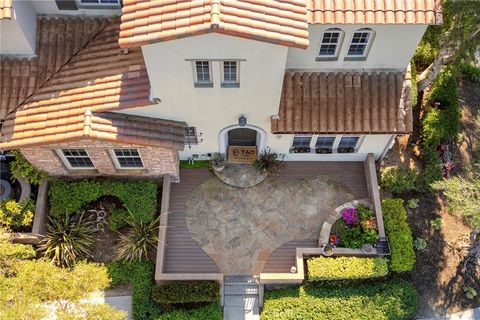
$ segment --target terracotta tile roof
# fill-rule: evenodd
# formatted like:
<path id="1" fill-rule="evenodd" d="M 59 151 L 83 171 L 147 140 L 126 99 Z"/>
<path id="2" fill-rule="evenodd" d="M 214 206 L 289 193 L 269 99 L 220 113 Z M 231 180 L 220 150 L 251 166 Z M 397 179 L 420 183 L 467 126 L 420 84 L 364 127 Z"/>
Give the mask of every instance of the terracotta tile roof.
<path id="1" fill-rule="evenodd" d="M 11 19 L 12 11 L 12 0 L 0 0 L 0 19 Z"/>
<path id="2" fill-rule="evenodd" d="M 37 21 L 36 51 L 37 57 L 30 59 L 0 58 L 0 121 L 4 120 L 6 116 L 21 104 L 39 88 L 43 86 L 47 80 L 75 55 L 98 33 L 107 25 L 108 20 L 104 19 L 88 19 L 72 18 L 70 19 L 42 18 Z"/>
<path id="3" fill-rule="evenodd" d="M 13 113 L 9 115 L 2 128 L 3 140 L 0 144 L 0 148 L 4 149 L 76 139 L 84 134 L 85 113 L 89 110 L 95 112 L 108 111 L 150 105 L 149 95 L 150 87 L 146 69 L 140 48 L 128 50 L 120 48 L 118 44 L 119 21 L 111 21 L 76 54 L 49 79 L 39 88 L 35 90 L 32 96 Z M 139 137 L 133 138 L 131 134 L 136 124 L 131 121 L 127 123 L 107 115 L 103 116 L 96 115 L 93 119 L 92 131 L 89 137 L 104 138 L 110 140 L 117 138 L 121 141 L 140 141 L 147 139 L 154 139 L 154 135 L 143 137 L 138 130 Z M 160 137 L 158 143 L 164 143 Z M 115 124 L 120 126 L 114 130 Z M 50 50 L 61 49 L 54 47 Z M 107 125 L 104 121 L 111 121 Z"/>
<path id="4" fill-rule="evenodd" d="M 125 47 L 133 47 L 151 43 L 213 32 L 269 42 L 282 45 L 304 48 L 308 47 L 308 30 L 306 4 L 304 0 L 285 0 L 279 1 L 269 0 L 164 0 L 124 0 L 121 30 L 120 35 L 120 46 Z"/>
<path id="5" fill-rule="evenodd" d="M 329 24 L 434 24 L 442 24 L 442 13 L 441 0 L 307 0 L 308 18 L 308 23 Z"/>
<path id="6" fill-rule="evenodd" d="M 320 73 L 286 72 L 284 79 L 283 90 L 279 110 L 279 120 L 271 119 L 271 128 L 273 133 L 306 133 L 327 134 L 357 133 L 368 134 L 393 133 L 401 134 L 413 132 L 413 123 L 411 101 L 411 84 L 410 77 L 400 72 L 360 73 Z"/>

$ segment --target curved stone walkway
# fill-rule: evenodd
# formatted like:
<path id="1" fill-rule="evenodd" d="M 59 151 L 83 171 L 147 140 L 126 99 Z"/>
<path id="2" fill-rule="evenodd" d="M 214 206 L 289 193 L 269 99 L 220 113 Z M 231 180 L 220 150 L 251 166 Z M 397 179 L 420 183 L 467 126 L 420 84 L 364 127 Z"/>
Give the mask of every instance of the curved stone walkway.
<path id="1" fill-rule="evenodd" d="M 228 275 L 237 274 L 260 274 L 271 253 L 285 242 L 293 240 L 318 239 L 321 226 L 329 215 L 333 214 L 336 207 L 354 198 L 346 186 L 337 181 L 325 176 L 316 176 L 308 179 L 289 182 L 279 182 L 269 178 L 259 185 L 245 189 L 234 188 L 215 178 L 205 181 L 193 191 L 186 203 L 187 226 L 193 238 L 216 263 L 220 272 Z"/>
<path id="2" fill-rule="evenodd" d="M 268 174 L 266 171 L 260 172 L 253 167 L 252 165 L 248 164 L 226 164 L 224 169 L 222 171 L 218 171 L 214 170 L 215 175 L 222 181 L 227 184 L 234 187 L 244 188 L 251 187 L 257 185 L 262 182 L 267 178 Z"/>

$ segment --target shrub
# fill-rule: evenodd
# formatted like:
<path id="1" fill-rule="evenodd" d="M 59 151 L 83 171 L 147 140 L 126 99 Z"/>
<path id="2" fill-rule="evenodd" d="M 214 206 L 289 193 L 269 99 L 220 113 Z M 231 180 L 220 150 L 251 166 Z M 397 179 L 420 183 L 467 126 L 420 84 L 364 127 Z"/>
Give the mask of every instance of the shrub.
<path id="1" fill-rule="evenodd" d="M 356 208 L 345 208 L 342 212 L 341 216 L 342 216 L 343 221 L 348 225 L 354 225 L 358 223 L 359 221 L 358 212 Z"/>
<path id="2" fill-rule="evenodd" d="M 14 179 L 17 177 L 22 177 L 32 184 L 39 184 L 47 178 L 47 173 L 43 171 L 37 169 L 27 161 L 21 152 L 17 150 L 13 150 L 11 153 L 15 155 L 15 160 L 10 163 L 10 169 L 12 173 L 12 178 Z"/>
<path id="3" fill-rule="evenodd" d="M 190 310 L 180 310 L 176 309 L 163 313 L 154 320 L 207 320 L 223 320 L 222 309 L 220 305 L 217 300 L 212 303 L 206 306 L 197 308 Z"/>
<path id="4" fill-rule="evenodd" d="M 413 198 L 408 200 L 407 204 L 410 209 L 416 209 L 418 207 L 419 199 L 415 198 Z"/>
<path id="5" fill-rule="evenodd" d="M 459 176 L 457 177 L 453 177 L 447 180 L 438 181 L 432 185 L 434 189 L 443 191 L 443 193 L 447 200 L 447 208 L 449 213 L 451 214 L 460 216 L 465 219 L 468 224 L 472 226 L 476 226 L 480 227 L 480 177 L 478 176 L 472 179 L 467 179 Z"/>
<path id="6" fill-rule="evenodd" d="M 410 191 L 415 189 L 415 182 L 417 175 L 415 171 L 409 168 L 402 166 L 392 166 L 384 169 L 381 174 L 381 182 L 384 188 L 388 191 L 395 194 L 400 194 L 405 192 Z"/>
<path id="7" fill-rule="evenodd" d="M 8 241 L 0 241 L 0 260 L 7 259 L 18 259 L 23 260 L 30 259 L 34 258 L 36 254 L 34 249 L 31 245 L 17 244 L 11 243 Z"/>
<path id="8" fill-rule="evenodd" d="M 157 185 L 152 181 L 116 180 L 86 180 L 76 181 L 56 180 L 51 183 L 49 194 L 50 198 L 50 215 L 56 217 L 79 212 L 89 203 L 96 200 L 102 196 L 110 195 L 119 198 L 123 203 L 127 207 L 133 212 L 135 220 L 140 220 L 149 222 L 155 219 L 155 214 L 157 207 Z"/>
<path id="9" fill-rule="evenodd" d="M 414 241 L 414 246 L 416 250 L 423 250 L 427 248 L 427 243 L 424 239 L 420 238 L 416 238 Z"/>
<path id="10" fill-rule="evenodd" d="M 388 260 L 385 258 L 369 258 L 347 257 L 328 258 L 324 257 L 316 257 L 307 259 L 308 275 L 308 281 L 329 280 L 356 279 L 363 279 L 381 277 L 388 275 Z"/>
<path id="11" fill-rule="evenodd" d="M 220 288 L 218 283 L 214 281 L 187 281 L 183 282 L 178 281 L 174 282 L 167 282 L 155 287 L 152 294 L 152 299 L 161 306 L 178 305 L 193 303 L 209 303 L 219 298 L 219 292 Z"/>
<path id="12" fill-rule="evenodd" d="M 30 226 L 33 221 L 35 207 L 34 203 L 32 199 L 28 199 L 24 200 L 19 203 L 12 199 L 10 199 L 0 202 L 0 224 L 9 227 L 21 227 Z"/>
<path id="13" fill-rule="evenodd" d="M 468 63 L 463 63 L 460 67 L 462 74 L 468 79 L 473 82 L 480 82 L 480 68 Z"/>
<path id="14" fill-rule="evenodd" d="M 341 233 L 340 239 L 341 243 L 344 247 L 357 249 L 362 247 L 363 245 L 368 243 L 374 245 L 378 239 L 378 235 L 376 229 L 365 229 L 359 226 L 351 228 L 345 228 Z"/>
<path id="15" fill-rule="evenodd" d="M 295 320 L 300 319 L 305 320 L 328 319 L 348 320 L 359 319 L 393 320 L 408 319 L 414 315 L 418 306 L 418 295 L 413 285 L 406 281 L 398 279 L 391 281 L 351 286 L 347 285 L 332 288 L 324 286 L 314 285 L 303 286 L 266 292 L 262 316 L 262 320 Z"/>
<path id="16" fill-rule="evenodd" d="M 406 211 L 404 207 L 404 203 L 402 199 L 384 199 L 382 202 L 382 209 L 383 213 L 385 230 L 389 240 L 391 249 L 390 264 L 391 270 L 397 272 L 404 272 L 412 270 L 415 262 L 415 253 L 413 247 L 413 240 L 411 230 L 406 221 Z"/>
<path id="17" fill-rule="evenodd" d="M 127 209 L 121 208 L 115 208 L 110 211 L 110 214 L 108 218 L 108 225 L 110 230 L 116 231 L 126 226 L 127 224 L 126 220 L 127 220 L 129 216 L 129 211 L 128 213 Z"/>
<path id="18" fill-rule="evenodd" d="M 432 227 L 436 230 L 440 230 L 442 227 L 443 222 L 442 218 L 437 218 L 432 220 L 431 219 L 430 223 Z"/>
<path id="19" fill-rule="evenodd" d="M 149 253 L 155 249 L 158 240 L 157 235 L 159 220 L 160 218 L 150 222 L 138 221 L 134 220 L 131 215 L 126 221 L 129 229 L 124 233 L 120 234 L 120 239 L 116 259 L 118 260 L 131 261 L 129 262 L 148 260 Z"/>
<path id="20" fill-rule="evenodd" d="M 85 218 L 83 214 L 74 216 L 66 216 L 56 219 L 50 219 L 45 237 L 42 241 L 40 248 L 44 252 L 45 256 L 52 260 L 57 266 L 71 267 L 77 260 L 90 256 L 90 248 L 93 243 L 93 234 L 95 231 L 92 220 Z"/>
<path id="21" fill-rule="evenodd" d="M 148 261 L 142 262 L 114 262 L 107 265 L 109 276 L 111 280 L 111 287 L 123 283 L 133 285 L 132 300 L 132 309 L 133 319 L 138 320 L 145 320 L 156 319 L 160 311 L 158 307 L 151 298 L 152 292 L 154 285 L 154 264 Z"/>
<path id="22" fill-rule="evenodd" d="M 277 174 L 280 170 L 283 165 L 283 160 L 284 156 L 271 151 L 268 147 L 266 150 L 260 153 L 258 159 L 253 162 L 253 167 L 259 171 L 265 171 L 271 174 Z"/>

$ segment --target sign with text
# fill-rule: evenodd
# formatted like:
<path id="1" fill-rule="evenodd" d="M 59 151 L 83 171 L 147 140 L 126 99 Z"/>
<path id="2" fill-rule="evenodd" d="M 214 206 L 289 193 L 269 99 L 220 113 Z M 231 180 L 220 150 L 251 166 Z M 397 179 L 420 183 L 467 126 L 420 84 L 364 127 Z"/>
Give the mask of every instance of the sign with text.
<path id="1" fill-rule="evenodd" d="M 246 163 L 250 164 L 251 163 L 255 160 L 257 159 L 257 150 L 256 146 L 229 146 L 228 149 L 228 162 L 233 163 Z"/>

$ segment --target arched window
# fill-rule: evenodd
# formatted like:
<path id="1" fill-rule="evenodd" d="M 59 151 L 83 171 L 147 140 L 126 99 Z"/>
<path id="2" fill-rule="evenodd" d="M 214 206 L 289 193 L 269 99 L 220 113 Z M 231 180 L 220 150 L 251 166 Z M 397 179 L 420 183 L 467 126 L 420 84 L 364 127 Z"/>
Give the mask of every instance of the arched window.
<path id="1" fill-rule="evenodd" d="M 330 28 L 324 31 L 320 45 L 318 57 L 334 58 L 337 57 L 340 50 L 340 46 L 343 36 L 343 31 L 338 28 Z"/>
<path id="2" fill-rule="evenodd" d="M 347 53 L 347 57 L 359 58 L 366 57 L 368 53 L 368 51 L 370 44 L 373 39 L 373 33 L 372 29 L 368 28 L 362 28 L 355 31 L 352 37 L 349 48 Z"/>

